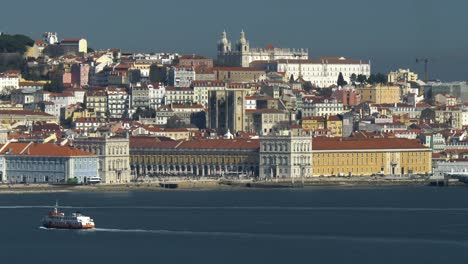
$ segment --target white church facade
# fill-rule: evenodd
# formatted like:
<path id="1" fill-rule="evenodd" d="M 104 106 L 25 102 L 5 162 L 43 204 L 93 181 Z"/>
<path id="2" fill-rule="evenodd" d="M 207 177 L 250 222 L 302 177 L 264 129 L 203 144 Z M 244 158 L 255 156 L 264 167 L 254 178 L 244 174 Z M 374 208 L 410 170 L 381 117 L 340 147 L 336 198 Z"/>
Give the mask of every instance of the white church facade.
<path id="1" fill-rule="evenodd" d="M 261 60 L 270 61 L 284 59 L 299 59 L 304 60 L 308 59 L 308 49 L 299 49 L 277 48 L 270 45 L 264 48 L 251 48 L 248 40 L 246 39 L 244 31 L 242 31 L 239 39 L 235 46 L 234 51 L 232 48 L 231 42 L 227 37 L 226 32 L 223 32 L 220 40 L 218 43 L 217 61 L 219 66 L 248 67 L 251 62 Z"/>

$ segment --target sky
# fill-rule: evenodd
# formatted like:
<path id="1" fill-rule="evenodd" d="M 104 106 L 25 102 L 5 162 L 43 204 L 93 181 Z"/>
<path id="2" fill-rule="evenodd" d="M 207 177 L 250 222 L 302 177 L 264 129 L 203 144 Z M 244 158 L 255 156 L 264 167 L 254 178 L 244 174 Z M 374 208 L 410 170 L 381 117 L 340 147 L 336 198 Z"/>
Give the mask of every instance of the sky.
<path id="1" fill-rule="evenodd" d="M 35 1 L 8 1 L 1 6 L 0 31 L 10 34 L 24 34 L 39 40 L 43 32 L 50 31 L 58 33 L 59 38 L 86 37 L 89 46 L 95 49 L 120 48 L 124 51 L 139 52 L 177 52 L 183 54 L 197 54 L 215 57 L 217 43 L 223 30 L 227 31 L 228 37 L 233 44 L 239 39 L 240 30 L 244 30 L 251 47 L 263 47 L 268 44 L 280 47 L 309 49 L 309 57 L 338 56 L 371 61 L 373 72 L 387 72 L 401 68 L 409 68 L 423 76 L 423 65 L 415 62 L 416 58 L 429 59 L 429 79 L 439 79 L 443 81 L 468 80 L 468 20 L 466 13 L 468 1 L 460 0 L 319 0 L 233 0 L 229 1 L 217 0 L 115 0 L 111 1 L 93 0 L 70 1 L 56 0 Z"/>

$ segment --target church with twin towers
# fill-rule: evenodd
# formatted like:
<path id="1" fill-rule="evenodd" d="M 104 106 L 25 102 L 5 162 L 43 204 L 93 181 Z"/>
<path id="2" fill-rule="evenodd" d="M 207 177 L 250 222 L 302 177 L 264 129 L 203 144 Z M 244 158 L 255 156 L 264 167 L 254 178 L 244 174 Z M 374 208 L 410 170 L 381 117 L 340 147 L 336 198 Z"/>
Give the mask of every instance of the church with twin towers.
<path id="1" fill-rule="evenodd" d="M 240 37 L 233 50 L 232 48 L 231 41 L 227 38 L 227 34 L 225 31 L 221 34 L 221 38 L 218 43 L 217 58 L 218 65 L 222 66 L 245 67 L 249 67 L 250 63 L 254 61 L 273 61 L 282 59 L 299 60 L 308 60 L 308 49 L 299 49 L 277 48 L 269 45 L 264 48 L 251 48 L 249 42 L 246 38 L 244 31 L 240 32 Z"/>

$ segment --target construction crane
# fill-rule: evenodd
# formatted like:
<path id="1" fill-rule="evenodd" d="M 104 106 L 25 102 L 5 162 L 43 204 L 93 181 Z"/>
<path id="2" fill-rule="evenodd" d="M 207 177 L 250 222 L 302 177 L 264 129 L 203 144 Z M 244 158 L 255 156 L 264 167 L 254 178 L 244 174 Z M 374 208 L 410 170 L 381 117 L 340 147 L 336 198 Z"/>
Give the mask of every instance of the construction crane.
<path id="1" fill-rule="evenodd" d="M 429 59 L 425 58 L 416 58 L 416 63 L 424 63 L 424 82 L 427 83 L 428 81 L 428 65 Z"/>

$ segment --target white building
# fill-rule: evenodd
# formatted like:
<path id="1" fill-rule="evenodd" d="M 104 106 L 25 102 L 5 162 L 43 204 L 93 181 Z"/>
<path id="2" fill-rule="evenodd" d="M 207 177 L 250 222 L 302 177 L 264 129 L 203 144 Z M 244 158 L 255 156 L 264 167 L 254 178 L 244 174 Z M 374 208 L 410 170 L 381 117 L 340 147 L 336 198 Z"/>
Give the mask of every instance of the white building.
<path id="1" fill-rule="evenodd" d="M 468 174 L 468 161 L 457 161 L 453 162 L 441 161 L 435 164 L 435 167 L 433 173 L 434 176 L 443 176 L 446 174 L 458 174 L 456 173 L 464 174 Z"/>
<path id="2" fill-rule="evenodd" d="M 149 102 L 149 107 L 152 109 L 156 109 L 162 105 L 164 104 L 165 91 L 165 87 L 163 83 L 158 83 L 156 84 L 149 84 L 147 85 L 149 92 L 149 98 L 148 96 Z"/>
<path id="3" fill-rule="evenodd" d="M 196 73 L 194 69 L 195 68 L 176 67 L 172 67 L 169 71 L 169 73 L 168 82 L 170 86 L 179 87 L 188 87 L 191 85 L 192 81 L 196 80 Z"/>
<path id="4" fill-rule="evenodd" d="M 84 138 L 79 138 L 74 140 L 75 147 L 88 152 L 96 154 L 98 159 L 98 173 L 103 183 L 116 184 L 121 184 L 130 182 L 131 178 L 130 167 L 129 140 L 128 138 L 110 137 L 86 137 Z"/>
<path id="5" fill-rule="evenodd" d="M 345 113 L 343 103 L 339 102 L 336 100 L 331 100 L 315 97 L 304 97 L 302 105 L 302 117 L 313 116 L 326 116 L 324 115 L 332 116 L 341 114 Z"/>
<path id="6" fill-rule="evenodd" d="M 225 82 L 221 81 L 193 81 L 191 87 L 192 85 L 194 95 L 193 99 L 194 103 L 201 104 L 206 107 L 207 107 L 208 103 L 208 97 L 209 91 L 221 90 L 225 90 L 226 86 Z"/>
<path id="7" fill-rule="evenodd" d="M 68 89 L 64 91 L 69 92 L 73 94 L 75 98 L 76 103 L 84 103 L 84 99 L 86 91 L 84 89 L 80 88 L 68 88 Z"/>
<path id="8" fill-rule="evenodd" d="M 268 179 L 289 178 L 298 179 L 309 177 L 312 175 L 312 157 L 311 153 L 312 149 L 312 136 L 301 129 L 296 128 L 291 130 L 284 130 L 266 135 L 260 137 L 260 179 Z"/>
<path id="9" fill-rule="evenodd" d="M 145 84 L 142 85 L 138 83 L 136 86 L 131 86 L 131 108 L 135 109 L 139 107 L 147 109 L 157 109 L 164 104 L 165 92 L 165 87 L 163 83 Z"/>
<path id="10" fill-rule="evenodd" d="M 8 72 L 0 73 L 0 93 L 4 93 L 2 92 L 6 89 L 14 90 L 19 88 L 19 86 L 20 74 L 16 72 L 12 72 L 6 71 Z"/>
<path id="11" fill-rule="evenodd" d="M 90 118 L 80 117 L 82 118 L 77 118 L 75 121 L 75 128 L 80 131 L 87 132 L 91 132 L 96 131 L 96 129 L 104 125 L 105 125 L 105 121 L 98 120 L 97 118 Z"/>
<path id="12" fill-rule="evenodd" d="M 246 96 L 245 99 L 245 110 L 255 110 L 257 107 L 257 96 Z"/>
<path id="13" fill-rule="evenodd" d="M 218 43 L 218 49 L 217 60 L 219 65 L 224 66 L 234 66 L 249 67 L 250 63 L 254 61 L 263 60 L 267 61 L 271 60 L 286 59 L 308 59 L 308 49 L 294 49 L 276 48 L 270 45 L 265 48 L 250 48 L 250 45 L 245 36 L 245 34 L 242 30 L 239 40 L 236 45 L 234 50 L 232 50 L 231 42 L 228 40 L 226 32 L 223 32 L 220 40 Z"/>
<path id="14" fill-rule="evenodd" d="M 306 81 L 310 81 L 314 85 L 320 87 L 328 87 L 337 84 L 339 74 L 342 73 L 344 80 L 350 83 L 352 74 L 355 74 L 356 76 L 361 75 L 370 76 L 371 72 L 371 67 L 370 62 L 349 59 L 342 57 L 332 57 L 328 58 L 312 59 L 307 60 L 299 59 L 292 60 L 288 59 L 282 59 L 274 61 L 260 61 L 254 62 L 257 66 L 264 67 L 267 72 L 282 72 L 289 78 L 293 77 L 295 79 L 301 78 Z"/>
<path id="15" fill-rule="evenodd" d="M 463 127 L 468 126 L 468 109 L 463 109 L 462 112 L 462 125 Z"/>
<path id="16" fill-rule="evenodd" d="M 111 118 L 122 118 L 127 110 L 128 110 L 128 95 L 125 89 L 125 88 L 110 87 L 106 89 L 107 95 L 107 106 L 108 112 L 107 116 Z"/>
<path id="17" fill-rule="evenodd" d="M 144 63 L 159 64 L 168 65 L 172 64 L 173 60 L 174 60 L 180 55 L 176 53 L 157 53 L 155 54 L 134 54 L 133 59 L 138 63 Z"/>
<path id="18" fill-rule="evenodd" d="M 168 86 L 167 88 L 166 86 L 165 103 L 168 104 L 192 104 L 194 101 L 194 91 L 192 87 L 180 87 Z"/>
<path id="19" fill-rule="evenodd" d="M 139 70 L 141 78 L 143 78 L 148 79 L 150 75 L 150 71 L 151 63 L 135 62 L 131 68 L 133 70 Z"/>
<path id="20" fill-rule="evenodd" d="M 62 120 L 66 119 L 65 118 L 65 110 L 68 106 L 76 104 L 76 97 L 70 92 L 64 92 L 60 93 L 49 93 L 48 96 L 48 102 L 52 102 L 54 104 L 47 104 L 48 107 L 46 111 L 52 111 L 50 112 L 46 112 L 48 113 L 55 116 L 60 118 Z"/>

